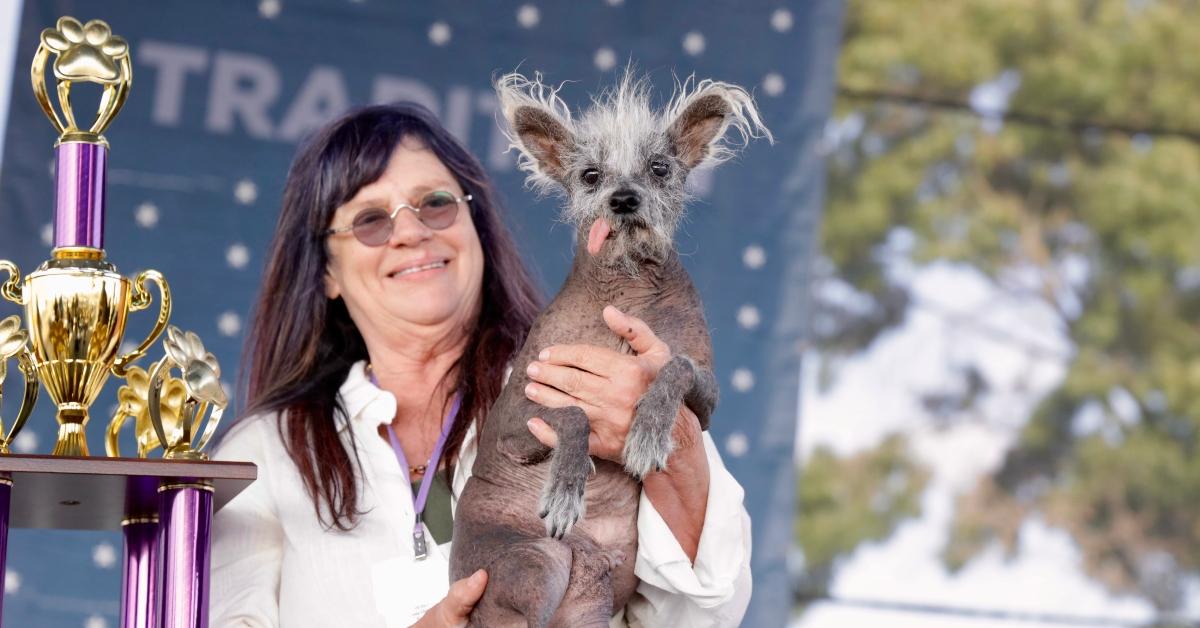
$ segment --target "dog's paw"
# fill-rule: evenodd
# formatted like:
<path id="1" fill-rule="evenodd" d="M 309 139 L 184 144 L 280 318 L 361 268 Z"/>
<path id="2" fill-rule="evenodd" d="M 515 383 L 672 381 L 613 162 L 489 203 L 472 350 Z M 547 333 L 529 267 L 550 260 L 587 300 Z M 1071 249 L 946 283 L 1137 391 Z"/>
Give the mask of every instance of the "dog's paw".
<path id="1" fill-rule="evenodd" d="M 561 539 L 570 531 L 574 524 L 584 517 L 586 507 L 584 496 L 587 479 L 595 467 L 589 456 L 583 456 L 581 460 L 566 461 L 556 453 L 539 504 L 540 508 L 539 517 L 543 519 L 548 535 L 556 539 Z"/>
<path id="2" fill-rule="evenodd" d="M 667 466 L 667 459 L 674 447 L 672 432 L 677 411 L 678 402 L 673 402 L 659 387 L 653 386 L 639 402 L 631 428 L 627 436 L 623 452 L 624 466 L 627 472 L 640 481 L 651 472 L 665 470 Z"/>

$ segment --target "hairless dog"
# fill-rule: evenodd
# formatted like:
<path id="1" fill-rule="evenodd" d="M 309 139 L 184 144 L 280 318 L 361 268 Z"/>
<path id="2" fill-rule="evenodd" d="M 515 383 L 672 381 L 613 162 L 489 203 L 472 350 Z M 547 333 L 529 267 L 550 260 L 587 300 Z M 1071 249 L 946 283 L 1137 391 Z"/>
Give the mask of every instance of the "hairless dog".
<path id="1" fill-rule="evenodd" d="M 684 213 L 686 177 L 699 164 L 721 162 L 732 155 L 735 146 L 761 136 L 771 139 L 749 94 L 739 86 L 713 81 L 685 81 L 661 112 L 651 108 L 648 84 L 627 72 L 617 86 L 601 95 L 577 121 L 553 88 L 515 73 L 504 76 L 495 83 L 503 113 L 530 185 L 540 192 L 564 195 L 563 219 L 576 229 L 578 243 L 573 267 L 560 292 L 534 324 L 513 363 L 512 375 L 484 422 L 472 476 L 458 501 L 451 554 L 451 580 L 462 579 L 481 567 L 489 572 L 489 583 L 471 618 L 474 626 L 606 626 L 634 593 L 640 480 L 653 471 L 664 470 L 673 447 L 672 431 L 680 403 L 688 405 L 706 430 L 719 393 L 712 368 L 711 343 L 701 301 L 674 247 L 674 233 Z M 607 304 L 641 319 L 671 348 L 671 356 L 638 402 L 623 451 L 623 465 L 589 457 L 589 420 L 580 407 L 545 408 L 525 398 L 526 367 L 547 345 L 585 343 L 632 353 L 628 343 L 610 330 L 600 315 Z M 539 416 L 557 432 L 558 446 L 552 450 L 531 436 L 526 421 Z"/>

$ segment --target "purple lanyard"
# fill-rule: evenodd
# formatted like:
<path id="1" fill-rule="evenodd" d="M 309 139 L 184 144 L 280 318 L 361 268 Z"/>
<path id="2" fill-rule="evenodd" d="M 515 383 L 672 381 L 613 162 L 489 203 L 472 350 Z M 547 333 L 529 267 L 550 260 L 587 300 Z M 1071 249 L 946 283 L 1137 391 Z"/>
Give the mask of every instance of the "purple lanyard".
<path id="1" fill-rule="evenodd" d="M 414 554 L 418 561 L 427 557 L 427 548 L 423 526 L 423 513 L 431 486 L 437 470 L 437 466 L 448 435 L 461 406 L 461 395 L 456 393 L 450 409 L 443 422 L 441 433 L 426 467 L 426 471 L 414 501 L 415 519 L 413 533 Z M 389 423 L 387 429 L 390 443 L 407 481 L 411 484 L 411 478 L 408 471 L 409 465 L 393 426 Z M 371 382 L 378 387 L 378 380 L 372 372 L 370 378 Z"/>

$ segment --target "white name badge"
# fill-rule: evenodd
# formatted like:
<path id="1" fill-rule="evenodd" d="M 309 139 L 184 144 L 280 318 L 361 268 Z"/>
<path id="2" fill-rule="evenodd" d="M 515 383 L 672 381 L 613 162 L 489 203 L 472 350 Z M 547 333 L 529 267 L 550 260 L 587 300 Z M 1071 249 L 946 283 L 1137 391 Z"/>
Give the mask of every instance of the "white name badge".
<path id="1" fill-rule="evenodd" d="M 445 598 L 449 588 L 449 564 L 443 548 L 431 543 L 427 557 L 416 562 L 411 557 L 399 557 L 377 562 L 372 567 L 373 588 L 377 611 L 385 617 L 388 628 L 407 628 L 421 619 L 427 611 Z"/>

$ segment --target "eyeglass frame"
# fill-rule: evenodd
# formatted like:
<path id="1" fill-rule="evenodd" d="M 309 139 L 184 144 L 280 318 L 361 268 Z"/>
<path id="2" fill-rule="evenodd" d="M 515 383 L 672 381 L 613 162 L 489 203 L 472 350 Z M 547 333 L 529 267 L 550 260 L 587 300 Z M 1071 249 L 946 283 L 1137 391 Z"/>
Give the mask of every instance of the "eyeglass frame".
<path id="1" fill-rule="evenodd" d="M 389 240 L 395 228 L 395 221 L 401 210 L 407 208 L 414 212 L 421 224 L 435 231 L 440 231 L 448 228 L 453 225 L 454 221 L 444 227 L 435 228 L 420 220 L 421 209 L 402 201 L 391 212 L 387 214 L 391 227 L 389 231 Z M 473 200 L 473 195 L 469 194 L 459 197 L 448 190 L 434 190 L 427 193 L 422 197 L 422 201 L 435 194 L 442 193 L 448 194 L 456 203 L 456 210 L 455 221 L 457 218 L 458 206 L 464 203 L 468 203 Z M 354 222 L 364 211 L 369 211 L 374 208 L 367 208 L 356 213 L 349 226 L 338 228 L 328 228 L 321 233 L 326 237 L 342 233 L 353 232 L 355 226 Z M 366 246 L 374 247 L 386 245 L 387 239 L 377 245 L 371 245 L 364 242 L 356 236 L 355 239 Z"/>

